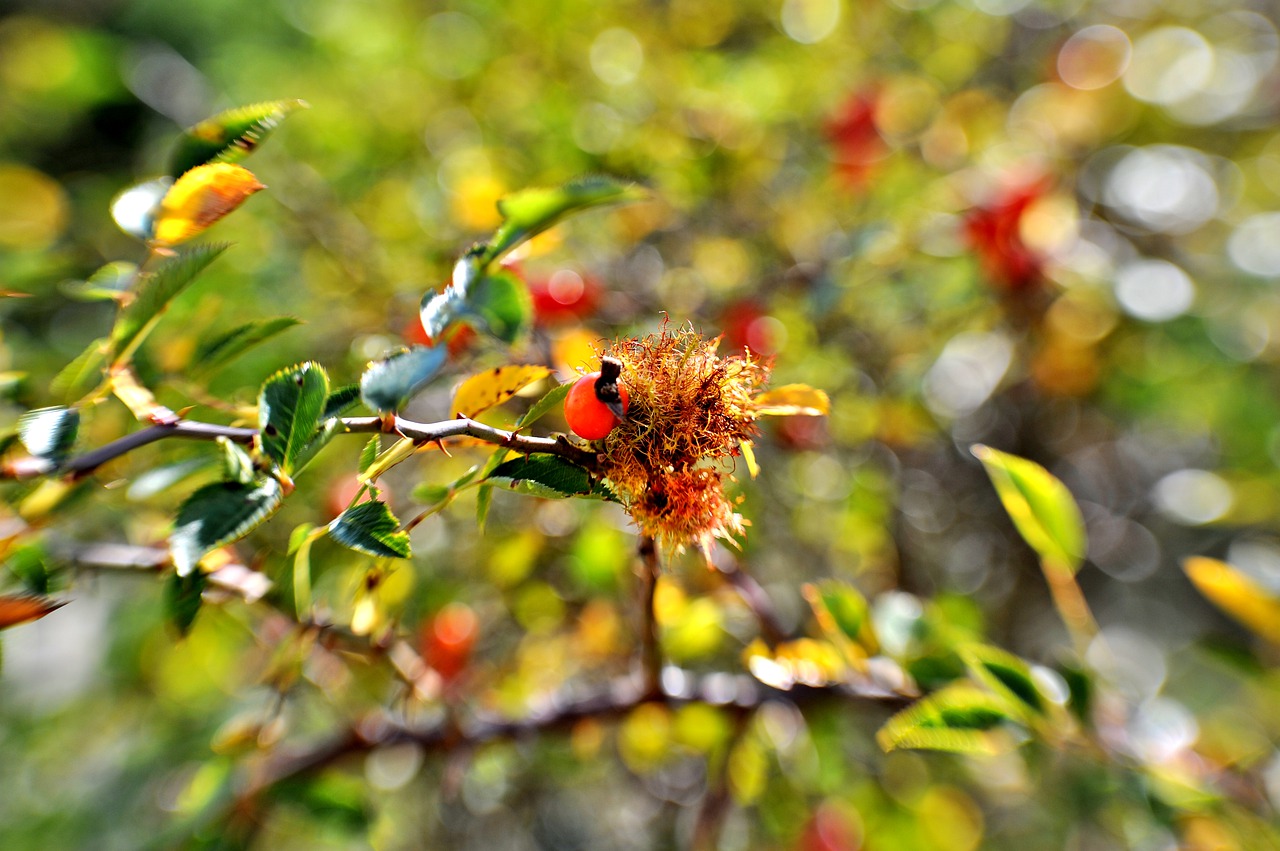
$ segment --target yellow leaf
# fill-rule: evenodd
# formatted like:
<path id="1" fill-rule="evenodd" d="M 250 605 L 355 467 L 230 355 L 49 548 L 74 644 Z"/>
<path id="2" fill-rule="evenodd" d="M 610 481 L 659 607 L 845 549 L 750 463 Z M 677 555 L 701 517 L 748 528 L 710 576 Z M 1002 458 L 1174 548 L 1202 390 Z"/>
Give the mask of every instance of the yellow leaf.
<path id="1" fill-rule="evenodd" d="M 250 171 L 241 166 L 228 163 L 211 163 L 193 168 L 181 176 L 168 191 L 162 200 L 156 216 L 152 241 L 155 245 L 165 247 L 177 245 L 198 235 L 238 207 L 251 195 L 265 188 Z"/>
<path id="2" fill-rule="evenodd" d="M 757 415 L 780 416 L 826 416 L 831 408 L 829 398 L 824 391 L 801 384 L 790 384 L 762 393 L 753 399 L 753 410 Z"/>
<path id="3" fill-rule="evenodd" d="M 1190 580 L 1203 595 L 1225 612 L 1255 633 L 1280 646 L 1280 598 L 1229 564 L 1210 558 L 1197 556 L 1184 559 L 1183 568 Z"/>
<path id="4" fill-rule="evenodd" d="M 466 379 L 456 391 L 451 409 L 451 416 L 473 417 L 511 398 L 528 385 L 545 378 L 553 372 L 547 367 L 538 365 L 511 365 L 492 369 Z"/>

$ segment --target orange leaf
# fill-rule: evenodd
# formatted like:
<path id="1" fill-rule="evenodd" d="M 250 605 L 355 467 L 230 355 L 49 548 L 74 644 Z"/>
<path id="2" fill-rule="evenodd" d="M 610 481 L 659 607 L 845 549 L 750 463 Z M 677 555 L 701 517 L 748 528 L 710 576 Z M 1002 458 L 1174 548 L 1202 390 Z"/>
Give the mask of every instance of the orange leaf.
<path id="1" fill-rule="evenodd" d="M 29 595 L 0 595 L 0 629 L 6 628 L 42 618 L 65 604 L 46 598 Z"/>
<path id="2" fill-rule="evenodd" d="M 195 237 L 241 205 L 251 195 L 266 187 L 250 172 L 241 166 L 228 163 L 211 163 L 193 168 L 181 176 L 165 194 L 156 216 L 152 241 L 157 246 L 173 246 Z"/>

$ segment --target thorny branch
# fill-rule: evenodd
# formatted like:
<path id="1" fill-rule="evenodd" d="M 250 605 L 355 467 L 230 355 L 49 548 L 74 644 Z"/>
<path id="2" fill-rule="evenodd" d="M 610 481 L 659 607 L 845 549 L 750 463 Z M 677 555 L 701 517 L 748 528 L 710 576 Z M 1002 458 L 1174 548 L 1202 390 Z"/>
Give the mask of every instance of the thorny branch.
<path id="1" fill-rule="evenodd" d="M 6 462 L 0 469 L 0 479 L 25 479 L 58 474 L 77 479 L 90 475 L 103 465 L 141 447 L 165 439 L 176 438 L 211 441 L 224 437 L 236 443 L 250 444 L 258 434 L 257 429 L 184 420 L 169 424 L 153 425 L 58 464 L 43 458 L 20 458 Z M 424 445 L 454 437 L 467 436 L 522 452 L 558 455 L 593 471 L 596 465 L 596 454 L 570 442 L 564 437 L 536 437 L 500 429 L 467 418 L 431 423 L 423 423 L 397 417 L 354 417 L 341 419 L 346 433 L 391 432 Z"/>

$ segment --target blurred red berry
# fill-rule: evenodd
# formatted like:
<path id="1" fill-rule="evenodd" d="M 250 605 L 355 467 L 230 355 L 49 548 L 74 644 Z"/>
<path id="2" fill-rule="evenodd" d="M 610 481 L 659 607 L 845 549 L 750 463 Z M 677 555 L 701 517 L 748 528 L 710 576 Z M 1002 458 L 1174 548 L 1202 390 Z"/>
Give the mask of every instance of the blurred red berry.
<path id="1" fill-rule="evenodd" d="M 1046 194 L 1051 184 L 1048 178 L 1021 183 L 1001 192 L 990 201 L 969 211 L 964 220 L 964 235 L 978 256 L 985 274 L 990 281 L 1010 291 L 1024 291 L 1042 282 L 1044 257 L 1024 241 L 1021 231 L 1023 216 L 1032 205 Z"/>
<path id="2" fill-rule="evenodd" d="M 889 153 L 889 147 L 876 124 L 876 113 L 880 98 L 878 88 L 868 87 L 853 94 L 825 124 L 825 132 L 831 146 L 835 172 L 852 188 L 859 188 L 867 181 L 876 164 Z"/>
<path id="3" fill-rule="evenodd" d="M 571 270 L 559 270 L 544 280 L 531 281 L 529 285 L 536 323 L 540 325 L 551 325 L 560 323 L 579 322 L 593 315 L 597 309 L 601 298 L 601 289 L 598 283 Z"/>
<path id="4" fill-rule="evenodd" d="M 750 299 L 731 303 L 721 314 L 719 323 L 727 350 L 740 352 L 744 347 L 757 356 L 769 357 L 777 353 L 785 339 L 785 330 L 777 319 L 768 314 L 764 306 L 759 302 Z"/>
<path id="5" fill-rule="evenodd" d="M 447 682 L 454 680 L 463 672 L 469 663 L 472 651 L 479 634 L 477 618 L 471 608 L 459 601 L 445 605 L 423 628 L 421 635 L 421 650 L 424 660 Z"/>

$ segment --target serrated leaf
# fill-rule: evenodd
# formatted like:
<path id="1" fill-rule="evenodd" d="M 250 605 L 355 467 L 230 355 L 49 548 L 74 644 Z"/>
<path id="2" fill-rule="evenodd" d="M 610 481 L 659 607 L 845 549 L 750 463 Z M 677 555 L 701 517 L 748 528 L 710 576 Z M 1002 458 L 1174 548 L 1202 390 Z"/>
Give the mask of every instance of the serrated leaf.
<path id="1" fill-rule="evenodd" d="M 382 412 L 390 412 L 398 410 L 406 400 L 415 394 L 434 378 L 447 361 L 447 350 L 444 345 L 430 347 L 417 346 L 399 352 L 369 365 L 360 381 L 361 398 L 369 407 Z"/>
<path id="2" fill-rule="evenodd" d="M 1280 645 L 1280 596 L 1272 592 L 1228 563 L 1205 557 L 1196 556 L 1185 559 L 1182 566 L 1187 576 L 1199 591 L 1216 606 L 1253 632 L 1274 644 Z"/>
<path id="3" fill-rule="evenodd" d="M 560 457 L 551 455 L 535 455 L 512 459 L 501 464 L 489 475 L 486 481 L 505 486 L 522 493 L 549 498 L 565 498 L 577 496 L 592 496 L 604 498 L 609 493 L 602 485 L 594 481 L 586 470 Z"/>
<path id="4" fill-rule="evenodd" d="M 80 421 L 79 409 L 60 407 L 47 407 L 27 412 L 20 417 L 17 428 L 19 437 L 24 446 L 32 455 L 58 463 L 64 459 L 75 443 Z"/>
<path id="5" fill-rule="evenodd" d="M 251 154 L 290 113 L 308 106 L 307 102 L 296 99 L 284 99 L 234 108 L 204 120 L 187 129 L 179 141 L 171 157 L 170 174 L 176 177 L 196 166 L 214 161 L 236 162 Z"/>
<path id="6" fill-rule="evenodd" d="M 1029 665 L 1018 657 L 999 648 L 980 644 L 967 644 L 958 649 L 959 655 L 974 676 L 995 691 L 1005 696 L 1014 705 L 1020 705 L 1038 714 L 1043 714 L 1046 708 L 1044 699 L 1034 682 Z"/>
<path id="7" fill-rule="evenodd" d="M 223 452 L 223 478 L 228 481 L 237 482 L 243 484 L 250 484 L 256 476 L 252 458 L 242 447 L 225 437 L 218 437 L 217 440 Z"/>
<path id="8" fill-rule="evenodd" d="M 291 317 L 277 317 L 271 319 L 254 321 L 241 325 L 200 344 L 197 349 L 193 365 L 194 370 L 201 373 L 206 373 L 236 358 L 251 348 L 292 327 L 301 324 L 301 320 Z"/>
<path id="9" fill-rule="evenodd" d="M 39 619 L 62 607 L 65 603 L 40 596 L 28 595 L 0 595 L 0 630 Z"/>
<path id="10" fill-rule="evenodd" d="M 332 391 L 326 401 L 322 417 L 327 419 L 339 416 L 352 407 L 360 400 L 360 389 L 359 384 L 352 384 L 344 385 Z"/>
<path id="11" fill-rule="evenodd" d="M 482 276 L 472 284 L 466 296 L 466 310 L 469 315 L 477 319 L 484 330 L 508 345 L 513 344 L 526 334 L 532 323 L 533 313 L 532 300 L 526 285 L 518 276 L 507 270 L 500 270 Z"/>
<path id="12" fill-rule="evenodd" d="M 1037 463 L 978 444 L 970 450 L 982 463 L 994 485 L 1001 501 L 1022 538 L 1037 552 L 1047 569 L 1063 570 L 1073 574 L 1082 563 L 1086 549 L 1086 535 L 1082 516 L 1078 507 L 1065 485 Z"/>
<path id="13" fill-rule="evenodd" d="M 54 377 L 50 384 L 51 391 L 57 396 L 68 399 L 75 398 L 103 379 L 107 362 L 107 357 L 110 350 L 110 342 L 108 338 L 99 338 L 92 342 Z"/>
<path id="14" fill-rule="evenodd" d="M 307 468 L 310 464 L 331 441 L 337 435 L 345 432 L 345 428 L 339 418 L 322 419 L 320 427 L 310 441 L 303 447 L 294 464 L 292 475 L 296 475 Z"/>
<path id="15" fill-rule="evenodd" d="M 385 557 L 408 558 L 412 554 L 408 532 L 399 531 L 399 522 L 383 502 L 371 501 L 358 504 L 347 509 L 330 523 L 328 529 L 330 535 L 339 543 L 354 550 L 375 556 Z"/>
<path id="16" fill-rule="evenodd" d="M 166 613 L 170 622 L 182 637 L 188 635 L 202 605 L 204 591 L 207 586 L 207 578 L 202 571 L 195 571 L 185 575 L 171 574 L 166 581 L 164 598 Z"/>
<path id="17" fill-rule="evenodd" d="M 885 752 L 901 748 L 934 750 L 978 754 L 994 754 L 1008 749 L 1013 743 L 1009 736 L 1001 736 L 996 728 L 1014 720 L 1001 698 L 981 690 L 970 683 L 962 682 L 951 685 L 920 700 L 893 716 L 876 734 L 876 741 Z"/>
<path id="18" fill-rule="evenodd" d="M 830 410 L 830 399 L 824 391 L 802 384 L 789 384 L 761 393 L 752 400 L 751 408 L 757 416 L 827 416 Z"/>
<path id="19" fill-rule="evenodd" d="M 266 188 L 251 172 L 241 166 L 228 163 L 212 163 L 198 166 L 183 174 L 166 193 L 155 213 L 151 241 L 154 246 L 172 247 L 196 237 L 243 204 L 251 195 Z"/>
<path id="20" fill-rule="evenodd" d="M 262 452 L 288 474 L 293 471 L 303 450 L 315 435 L 321 419 L 329 388 L 327 375 L 319 363 L 307 362 L 278 371 L 263 384 L 258 397 L 259 443 Z"/>
<path id="21" fill-rule="evenodd" d="M 380 435 L 375 434 L 371 437 L 362 450 L 359 460 L 358 469 L 359 473 L 363 474 L 370 468 L 377 458 L 380 450 Z"/>
<path id="22" fill-rule="evenodd" d="M 546 230 L 570 215 L 597 206 L 641 200 L 648 195 L 642 188 L 605 176 L 587 176 L 570 181 L 559 188 L 530 188 L 504 197 L 498 203 L 498 208 L 504 220 L 488 243 L 483 258 L 485 265 L 492 262 L 524 241 Z"/>
<path id="23" fill-rule="evenodd" d="M 458 416 L 473 417 L 510 399 L 527 386 L 543 379 L 553 372 L 550 368 L 539 365 L 509 365 L 488 370 L 465 379 L 455 392 L 450 413 L 451 418 Z"/>
<path id="24" fill-rule="evenodd" d="M 87 280 L 67 282 L 61 286 L 62 291 L 77 301 L 93 302 L 117 300 L 132 287 L 138 271 L 138 265 L 129 262 L 117 261 L 105 265 L 96 270 Z"/>
<path id="25" fill-rule="evenodd" d="M 120 229 L 131 236 L 145 242 L 150 241 L 154 232 L 154 222 L 161 203 L 174 181 L 169 177 L 163 177 L 132 186 L 118 193 L 110 204 L 110 211 L 113 219 Z"/>
<path id="26" fill-rule="evenodd" d="M 174 529 L 169 540 L 174 563 L 178 573 L 185 576 L 194 570 L 200 561 L 208 552 L 240 539 L 267 520 L 283 503 L 283 491 L 279 482 L 272 477 L 250 484 L 219 482 L 201 487 L 185 500 L 178 510 Z"/>
<path id="27" fill-rule="evenodd" d="M 516 427 L 521 428 L 532 424 L 551 411 L 562 409 L 564 400 L 573 385 L 573 381 L 558 385 L 546 393 L 536 402 L 517 420 Z"/>
<path id="28" fill-rule="evenodd" d="M 118 363 L 126 359 L 149 332 L 172 300 L 178 295 L 218 256 L 228 247 L 224 244 L 209 244 L 187 249 L 142 278 L 133 300 L 119 313 L 111 334 L 112 360 Z"/>

